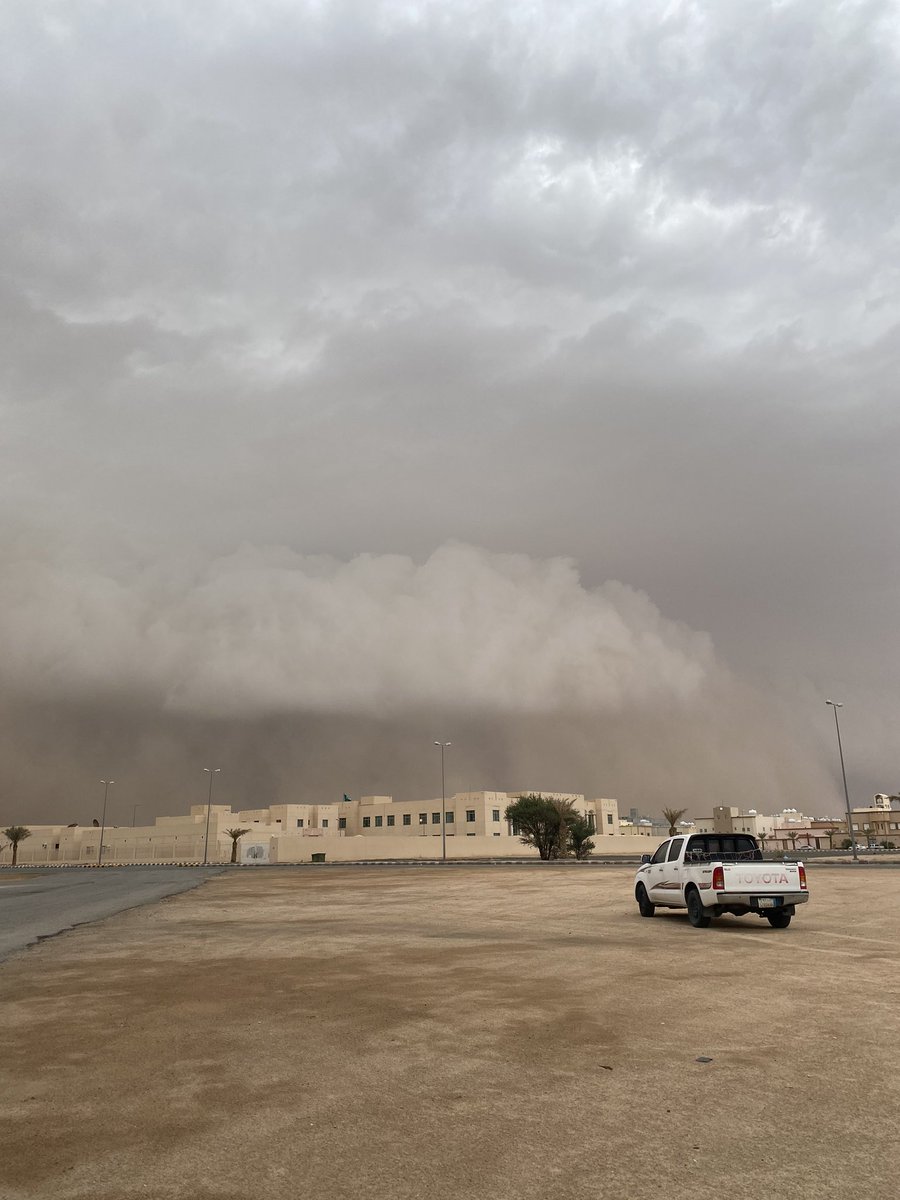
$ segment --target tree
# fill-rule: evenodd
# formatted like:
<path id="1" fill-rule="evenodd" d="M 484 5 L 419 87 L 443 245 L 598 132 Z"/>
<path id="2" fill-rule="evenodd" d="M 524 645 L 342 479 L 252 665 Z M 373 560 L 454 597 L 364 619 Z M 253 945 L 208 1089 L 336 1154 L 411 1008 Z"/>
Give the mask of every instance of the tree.
<path id="1" fill-rule="evenodd" d="M 514 833 L 519 836 L 522 843 L 537 848 L 541 859 L 548 860 L 554 857 L 554 851 L 558 849 L 561 819 L 559 811 L 549 799 L 545 799 L 542 794 L 529 793 L 521 796 L 506 808 L 505 817 L 512 825 Z"/>
<path id="2" fill-rule="evenodd" d="M 232 840 L 231 863 L 237 863 L 237 856 L 238 842 L 241 837 L 249 831 L 249 829 L 241 828 L 237 828 L 226 829 L 225 832 Z"/>
<path id="3" fill-rule="evenodd" d="M 831 827 L 823 831 L 829 839 L 829 849 L 834 850 L 834 837 L 841 832 L 840 827 Z"/>
<path id="4" fill-rule="evenodd" d="M 594 832 L 593 824 L 578 812 L 570 799 L 546 798 L 540 793 L 531 793 L 520 797 L 506 809 L 505 818 L 512 824 L 514 833 L 520 836 L 522 843 L 537 848 L 541 859 L 550 860 L 574 854 L 576 858 L 586 859 L 595 847 L 590 835 Z"/>
<path id="5" fill-rule="evenodd" d="M 664 808 L 662 811 L 663 818 L 669 823 L 669 836 L 674 836 L 677 831 L 677 824 L 685 814 L 687 810 L 685 809 Z"/>
<path id="6" fill-rule="evenodd" d="M 577 860 L 586 860 L 595 848 L 595 844 L 591 836 L 594 831 L 593 824 L 580 814 L 574 812 L 574 819 L 570 819 L 567 823 L 568 835 L 568 844 Z"/>
<path id="7" fill-rule="evenodd" d="M 770 837 L 770 835 L 766 833 L 762 832 L 757 835 L 757 840 L 761 847 L 764 853 L 768 841 Z"/>
<path id="8" fill-rule="evenodd" d="M 31 836 L 31 832 L 28 828 L 21 826 L 12 826 L 2 830 L 3 834 L 8 840 L 12 847 L 12 866 L 17 865 L 18 845 L 20 842 Z"/>

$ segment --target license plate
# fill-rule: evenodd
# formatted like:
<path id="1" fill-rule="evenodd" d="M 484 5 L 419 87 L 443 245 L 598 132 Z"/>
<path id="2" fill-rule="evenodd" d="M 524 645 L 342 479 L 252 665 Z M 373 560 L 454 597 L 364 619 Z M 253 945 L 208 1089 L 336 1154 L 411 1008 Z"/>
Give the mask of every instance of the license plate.
<path id="1" fill-rule="evenodd" d="M 760 897 L 758 900 L 758 904 L 760 908 L 773 908 L 778 906 L 778 899 L 773 897 Z"/>

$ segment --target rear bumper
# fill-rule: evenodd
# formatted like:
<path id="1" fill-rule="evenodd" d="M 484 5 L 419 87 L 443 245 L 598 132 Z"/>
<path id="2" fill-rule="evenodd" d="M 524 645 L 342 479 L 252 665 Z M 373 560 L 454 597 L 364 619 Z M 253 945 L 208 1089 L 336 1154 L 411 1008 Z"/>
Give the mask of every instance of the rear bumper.
<path id="1" fill-rule="evenodd" d="M 758 900 L 768 898 L 774 898 L 781 901 L 774 908 L 792 907 L 806 902 L 810 899 L 808 891 L 789 893 L 768 894 L 764 893 L 745 893 L 723 892 L 714 892 L 714 902 L 708 907 L 720 907 L 741 906 L 753 911 L 772 911 L 771 907 L 760 908 Z"/>

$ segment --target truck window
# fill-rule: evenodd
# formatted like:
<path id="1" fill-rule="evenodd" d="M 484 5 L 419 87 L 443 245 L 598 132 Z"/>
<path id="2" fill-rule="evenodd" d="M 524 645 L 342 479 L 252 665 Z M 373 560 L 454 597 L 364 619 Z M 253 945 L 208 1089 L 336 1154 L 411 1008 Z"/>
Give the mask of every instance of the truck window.
<path id="1" fill-rule="evenodd" d="M 666 853 L 670 843 L 667 841 L 662 844 L 653 855 L 650 861 L 651 863 L 655 864 L 664 862 L 666 858 Z"/>
<path id="2" fill-rule="evenodd" d="M 667 861 L 671 862 L 678 859 L 684 839 L 682 838 L 676 838 L 672 840 L 668 853 Z"/>
<path id="3" fill-rule="evenodd" d="M 687 846 L 685 860 L 694 862 L 721 859 L 728 862 L 744 859 L 762 860 L 762 854 L 752 837 L 745 835 L 699 835 L 690 838 Z"/>

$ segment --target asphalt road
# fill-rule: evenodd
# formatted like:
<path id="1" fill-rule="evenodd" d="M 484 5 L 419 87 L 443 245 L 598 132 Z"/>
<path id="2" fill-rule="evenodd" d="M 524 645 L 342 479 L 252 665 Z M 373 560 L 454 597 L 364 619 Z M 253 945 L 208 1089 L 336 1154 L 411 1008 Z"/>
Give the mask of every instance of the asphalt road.
<path id="1" fill-rule="evenodd" d="M 17 950 L 76 926 L 105 918 L 125 910 L 192 889 L 212 876 L 220 873 L 221 868 L 127 868 L 120 868 L 0 872 L 0 960 Z"/>

